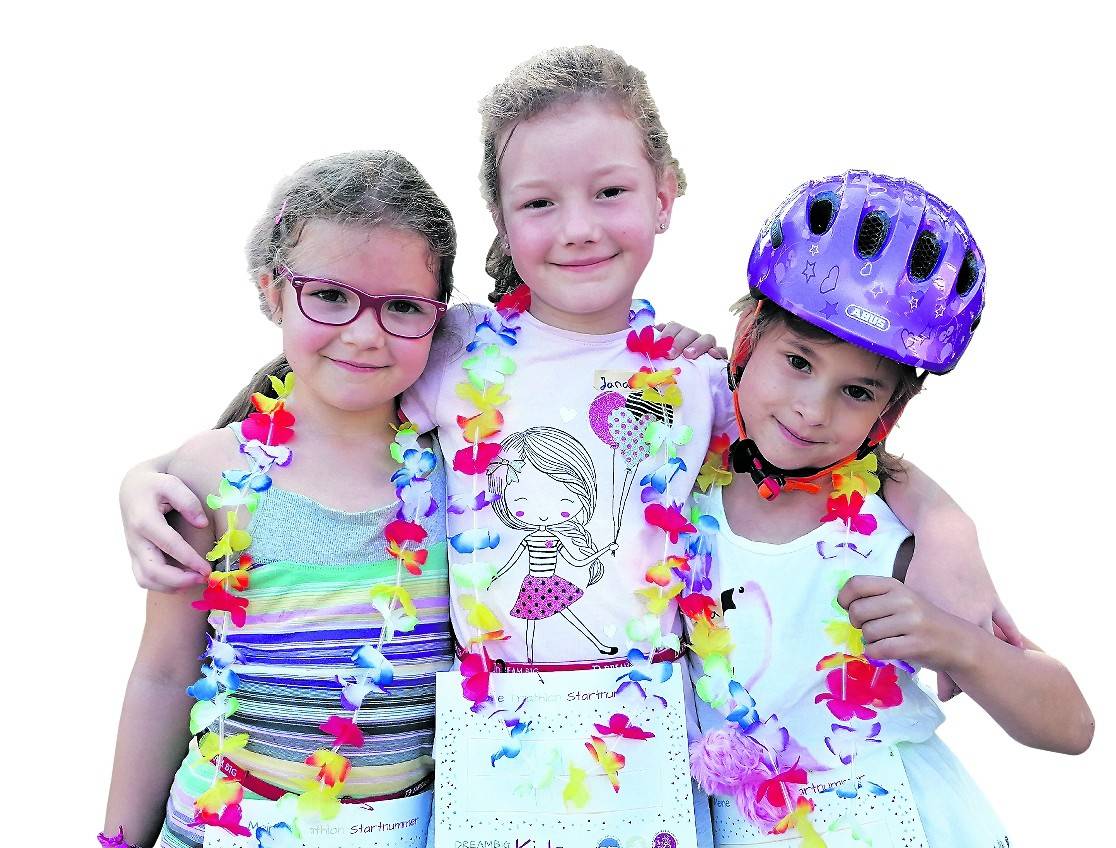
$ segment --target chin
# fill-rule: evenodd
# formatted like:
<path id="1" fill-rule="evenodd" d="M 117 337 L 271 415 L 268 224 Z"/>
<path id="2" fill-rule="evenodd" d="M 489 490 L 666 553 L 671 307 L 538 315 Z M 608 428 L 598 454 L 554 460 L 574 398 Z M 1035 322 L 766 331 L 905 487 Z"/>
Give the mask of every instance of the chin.
<path id="1" fill-rule="evenodd" d="M 567 287 L 555 298 L 542 297 L 555 308 L 572 315 L 591 315 L 607 311 L 622 306 L 626 308 L 630 307 L 635 286 L 611 286 L 606 282 L 587 280 L 573 287 Z"/>
<path id="2" fill-rule="evenodd" d="M 827 451 L 822 451 L 815 447 L 805 447 L 797 448 L 787 442 L 781 433 L 776 433 L 766 446 L 761 439 L 755 439 L 761 453 L 767 461 L 782 469 L 811 468 L 819 468 L 824 467 L 840 459 L 844 454 L 833 456 Z"/>
<path id="3" fill-rule="evenodd" d="M 324 392 L 324 401 L 339 410 L 356 413 L 374 409 L 393 399 L 407 387 L 397 379 L 378 379 L 369 381 L 363 385 L 334 385 Z"/>

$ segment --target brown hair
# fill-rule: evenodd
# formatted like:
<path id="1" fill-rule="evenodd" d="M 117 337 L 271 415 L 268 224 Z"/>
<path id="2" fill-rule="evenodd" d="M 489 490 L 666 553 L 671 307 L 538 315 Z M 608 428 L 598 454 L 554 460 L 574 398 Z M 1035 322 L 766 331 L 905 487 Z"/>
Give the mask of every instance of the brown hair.
<path id="1" fill-rule="evenodd" d="M 541 53 L 512 69 L 504 81 L 491 90 L 480 105 L 484 151 L 481 173 L 482 195 L 493 214 L 499 216 L 499 185 L 498 168 L 502 151 L 497 148 L 497 139 L 507 129 L 544 111 L 555 104 L 573 102 L 585 96 L 608 97 L 621 106 L 642 134 L 648 159 L 658 177 L 671 170 L 677 176 L 679 196 L 685 192 L 685 176 L 671 149 L 668 137 L 642 71 L 629 64 L 615 52 L 592 46 L 552 49 Z M 522 282 L 498 232 L 486 257 L 486 271 L 496 282 L 489 298 L 493 303 Z"/>
<path id="2" fill-rule="evenodd" d="M 278 186 L 267 208 L 251 232 L 246 247 L 249 273 L 258 290 L 260 275 L 271 274 L 277 288 L 284 282 L 273 273 L 296 249 L 307 221 L 314 219 L 368 229 L 384 226 L 412 232 L 425 240 L 439 287 L 439 299 L 447 301 L 453 289 L 453 264 L 456 253 L 456 230 L 449 210 L 414 165 L 401 154 L 388 150 L 371 150 L 340 154 L 306 163 Z M 282 354 L 259 370 L 249 384 L 232 400 L 217 422 L 218 429 L 246 417 L 253 409 L 249 398 L 257 392 L 272 396 L 269 375 L 284 376 L 292 370 Z M 259 291 L 261 308 L 270 318 L 271 310 L 263 292 Z"/>
<path id="3" fill-rule="evenodd" d="M 749 294 L 734 303 L 731 310 L 740 317 L 735 335 L 731 363 L 736 363 L 742 350 L 752 351 L 763 336 L 774 329 L 785 328 L 809 340 L 827 344 L 847 342 L 804 319 L 765 299 L 762 308 L 756 309 L 761 301 Z M 920 377 L 915 368 L 904 363 L 897 363 L 897 384 L 887 406 L 904 405 L 922 390 L 925 373 Z M 881 480 L 899 479 L 905 471 L 901 458 L 887 452 L 885 439 L 872 451 L 876 454 Z M 739 367 L 730 364 L 730 372 L 734 381 L 739 379 L 739 372 L 746 363 L 746 357 Z"/>

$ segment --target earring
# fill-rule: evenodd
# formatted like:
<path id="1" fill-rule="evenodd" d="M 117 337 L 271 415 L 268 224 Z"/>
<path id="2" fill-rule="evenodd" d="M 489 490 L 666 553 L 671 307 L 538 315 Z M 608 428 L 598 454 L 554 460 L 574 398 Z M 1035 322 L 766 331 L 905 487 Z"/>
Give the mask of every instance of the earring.
<path id="1" fill-rule="evenodd" d="M 659 226 L 659 231 L 661 232 L 665 232 L 667 228 L 667 223 L 664 221 L 660 221 Z"/>
<path id="2" fill-rule="evenodd" d="M 505 254 L 510 254 L 510 244 L 507 237 L 503 237 L 500 242 L 501 248 Z"/>

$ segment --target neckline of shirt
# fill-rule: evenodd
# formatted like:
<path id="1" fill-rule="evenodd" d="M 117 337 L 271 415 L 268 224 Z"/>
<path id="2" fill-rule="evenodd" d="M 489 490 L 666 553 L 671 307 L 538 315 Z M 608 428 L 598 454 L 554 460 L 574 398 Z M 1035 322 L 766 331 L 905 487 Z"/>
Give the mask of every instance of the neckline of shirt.
<path id="1" fill-rule="evenodd" d="M 705 511 L 712 515 L 720 524 L 719 535 L 733 545 L 750 553 L 768 556 L 777 556 L 814 546 L 819 541 L 827 537 L 831 529 L 826 523 L 822 523 L 803 535 L 785 542 L 766 542 L 756 541 L 737 534 L 730 527 L 724 508 L 721 487 L 715 487 L 715 491 L 706 496 Z"/>
<path id="2" fill-rule="evenodd" d="M 631 329 L 627 328 L 610 333 L 602 334 L 582 333 L 557 327 L 544 323 L 529 312 L 524 312 L 520 317 L 524 324 L 537 331 L 578 343 L 583 346 L 611 346 L 626 339 Z"/>

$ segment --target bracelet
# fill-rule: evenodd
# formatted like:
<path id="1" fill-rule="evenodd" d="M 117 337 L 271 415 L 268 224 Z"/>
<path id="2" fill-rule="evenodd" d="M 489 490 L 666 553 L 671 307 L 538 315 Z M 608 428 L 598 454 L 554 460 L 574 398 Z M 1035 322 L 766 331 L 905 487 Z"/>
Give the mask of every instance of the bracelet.
<path id="1" fill-rule="evenodd" d="M 99 833 L 97 838 L 100 846 L 103 848 L 137 848 L 124 840 L 122 825 L 118 830 L 117 834 L 113 836 L 106 836 L 104 832 Z"/>

